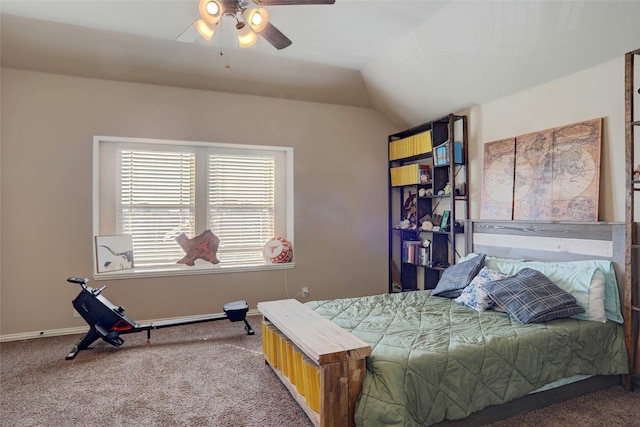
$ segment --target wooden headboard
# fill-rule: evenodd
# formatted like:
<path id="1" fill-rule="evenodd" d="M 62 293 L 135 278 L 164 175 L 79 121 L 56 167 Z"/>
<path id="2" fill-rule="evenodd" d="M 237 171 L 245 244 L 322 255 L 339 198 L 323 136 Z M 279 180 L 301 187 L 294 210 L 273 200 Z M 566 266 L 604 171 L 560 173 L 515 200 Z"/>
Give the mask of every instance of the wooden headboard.
<path id="1" fill-rule="evenodd" d="M 588 259 L 606 259 L 614 262 L 621 301 L 624 305 L 625 265 L 625 224 L 621 222 L 566 222 L 479 220 L 467 220 L 465 229 L 467 253 L 471 252 L 507 258 L 523 258 L 527 260 L 548 261 L 566 261 Z"/>

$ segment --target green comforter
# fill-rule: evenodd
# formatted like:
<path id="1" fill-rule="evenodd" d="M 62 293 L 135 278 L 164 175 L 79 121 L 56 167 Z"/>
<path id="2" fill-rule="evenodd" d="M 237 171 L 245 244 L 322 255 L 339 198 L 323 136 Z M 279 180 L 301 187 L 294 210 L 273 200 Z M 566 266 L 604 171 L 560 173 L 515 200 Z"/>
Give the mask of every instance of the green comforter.
<path id="1" fill-rule="evenodd" d="M 504 313 L 493 311 L 479 313 L 448 299 L 430 295 L 430 290 L 356 298 L 308 302 L 308 306 L 371 345 L 372 353 L 368 360 L 362 393 L 357 403 L 355 419 L 358 426 L 425 426 L 447 419 L 460 419 L 487 406 L 503 403 L 526 394 L 556 380 L 579 374 L 623 374 L 628 369 L 623 330 L 620 324 L 570 319 L 562 319 L 540 324 L 521 325 Z"/>

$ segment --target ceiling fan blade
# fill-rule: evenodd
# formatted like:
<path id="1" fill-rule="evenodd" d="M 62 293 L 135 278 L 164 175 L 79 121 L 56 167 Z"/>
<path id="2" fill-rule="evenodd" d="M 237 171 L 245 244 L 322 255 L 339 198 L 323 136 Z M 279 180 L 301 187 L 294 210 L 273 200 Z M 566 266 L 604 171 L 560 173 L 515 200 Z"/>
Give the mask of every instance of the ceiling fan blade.
<path id="1" fill-rule="evenodd" d="M 277 49 L 280 50 L 285 48 L 291 45 L 292 41 L 287 37 L 279 30 L 269 22 L 268 22 L 264 30 L 259 33 L 258 34 L 271 44 Z"/>
<path id="2" fill-rule="evenodd" d="M 311 5 L 330 4 L 334 4 L 336 0 L 254 0 L 254 2 L 260 5 L 268 6 L 281 5 Z"/>
<path id="3" fill-rule="evenodd" d="M 192 43 L 199 39 L 200 37 L 199 33 L 198 32 L 193 24 L 191 24 L 175 39 L 178 41 L 188 43 Z"/>

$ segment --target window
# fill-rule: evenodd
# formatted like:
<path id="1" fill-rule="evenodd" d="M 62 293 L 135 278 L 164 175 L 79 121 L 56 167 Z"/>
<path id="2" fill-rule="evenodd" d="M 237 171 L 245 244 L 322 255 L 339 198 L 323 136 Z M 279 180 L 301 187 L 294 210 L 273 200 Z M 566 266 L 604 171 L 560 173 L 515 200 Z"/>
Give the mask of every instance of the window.
<path id="1" fill-rule="evenodd" d="M 224 249 L 219 254 L 221 260 L 233 262 L 257 262 L 262 260 L 262 250 L 266 242 L 275 235 L 275 221 L 274 181 L 275 162 L 273 155 L 249 156 L 230 155 L 211 153 L 208 157 L 208 185 L 207 200 L 209 228 L 220 237 L 221 241 L 226 242 Z"/>
<path id="2" fill-rule="evenodd" d="M 127 234 L 132 236 L 135 266 L 144 267 L 173 264 L 182 257 L 183 251 L 174 238 L 183 232 L 192 237 L 195 235 L 195 152 L 148 150 L 141 148 L 117 148 L 116 203 L 116 213 L 117 217 L 116 234 Z"/>
<path id="3" fill-rule="evenodd" d="M 95 137 L 94 204 L 94 235 L 132 235 L 135 269 L 105 274 L 125 277 L 164 274 L 202 273 L 263 268 L 285 268 L 289 266 L 267 264 L 262 257 L 263 246 L 271 237 L 280 236 L 293 240 L 292 167 L 293 149 L 288 147 L 272 147 L 104 137 Z M 221 262 L 215 266 L 201 260 L 191 267 L 176 263 L 186 254 L 175 239 L 181 232 L 192 238 L 209 229 L 221 239 L 217 255 Z"/>

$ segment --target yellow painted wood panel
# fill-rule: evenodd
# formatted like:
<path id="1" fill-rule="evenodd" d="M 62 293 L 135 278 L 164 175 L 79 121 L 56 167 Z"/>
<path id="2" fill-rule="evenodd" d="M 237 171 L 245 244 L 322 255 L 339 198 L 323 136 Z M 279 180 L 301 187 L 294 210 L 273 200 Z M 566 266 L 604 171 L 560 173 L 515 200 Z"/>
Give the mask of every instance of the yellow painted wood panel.
<path id="1" fill-rule="evenodd" d="M 280 331 L 297 345 L 302 351 L 319 365 L 341 361 L 362 359 L 370 355 L 371 349 L 369 345 L 294 299 L 260 302 L 258 306 L 259 311 Z"/>

